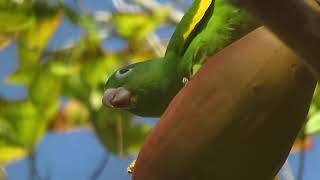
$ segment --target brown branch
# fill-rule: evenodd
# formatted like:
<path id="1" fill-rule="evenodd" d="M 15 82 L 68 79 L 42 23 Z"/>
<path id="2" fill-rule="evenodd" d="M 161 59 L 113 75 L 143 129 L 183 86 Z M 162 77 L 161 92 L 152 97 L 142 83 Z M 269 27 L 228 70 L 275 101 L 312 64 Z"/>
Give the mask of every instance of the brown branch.
<path id="1" fill-rule="evenodd" d="M 99 179 L 99 178 L 102 174 L 104 170 L 108 164 L 109 162 L 110 156 L 109 152 L 105 152 L 107 153 L 102 159 L 99 163 L 97 167 L 95 168 L 93 173 L 89 179 L 91 180 L 95 180 Z"/>
<path id="2" fill-rule="evenodd" d="M 304 62 L 315 72 L 319 80 L 320 78 L 320 11 L 320 7 L 316 0 L 247 0 L 229 0 L 246 9 L 251 13 L 258 18 L 272 31 L 293 49 L 302 57 L 304 58 Z"/>
<path id="3" fill-rule="evenodd" d="M 133 180 L 154 180 L 199 179 L 203 180 L 210 179 L 226 179 L 267 180 L 272 179 L 285 161 L 296 136 L 303 125 L 314 89 L 315 83 L 310 72 L 298 61 L 298 57 L 280 41 L 264 28 L 259 28 L 220 52 L 209 60 L 178 94 L 171 103 L 163 116 L 147 138 L 138 156 L 133 176 Z"/>
<path id="4" fill-rule="evenodd" d="M 117 152 L 119 156 L 123 156 L 124 152 L 124 143 L 123 145 L 124 141 L 123 132 L 123 127 L 122 123 L 123 123 L 122 115 L 120 114 L 117 119 L 116 122 L 116 127 L 117 143 Z"/>

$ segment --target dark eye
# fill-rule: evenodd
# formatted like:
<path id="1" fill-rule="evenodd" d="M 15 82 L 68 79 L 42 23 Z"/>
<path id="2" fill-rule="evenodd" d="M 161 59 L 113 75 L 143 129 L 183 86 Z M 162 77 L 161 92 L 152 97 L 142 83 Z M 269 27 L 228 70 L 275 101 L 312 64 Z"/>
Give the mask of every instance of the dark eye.
<path id="1" fill-rule="evenodd" d="M 116 77 L 121 78 L 127 75 L 131 70 L 131 68 L 121 68 L 123 69 L 119 69 L 116 74 Z"/>
<path id="2" fill-rule="evenodd" d="M 119 74 L 124 74 L 130 70 L 126 68 L 121 69 L 119 70 Z"/>

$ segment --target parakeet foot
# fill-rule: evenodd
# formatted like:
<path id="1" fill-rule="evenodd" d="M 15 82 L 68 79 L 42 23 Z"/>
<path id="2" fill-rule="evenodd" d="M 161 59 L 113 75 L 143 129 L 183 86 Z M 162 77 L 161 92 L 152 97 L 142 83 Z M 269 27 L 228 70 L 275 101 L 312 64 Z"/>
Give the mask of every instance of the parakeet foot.
<path id="1" fill-rule="evenodd" d="M 186 85 L 188 83 L 189 79 L 185 77 L 182 79 L 182 80 L 183 85 Z"/>
<path id="2" fill-rule="evenodd" d="M 127 172 L 130 174 L 132 174 L 134 170 L 136 160 L 133 160 L 129 166 L 127 168 Z"/>

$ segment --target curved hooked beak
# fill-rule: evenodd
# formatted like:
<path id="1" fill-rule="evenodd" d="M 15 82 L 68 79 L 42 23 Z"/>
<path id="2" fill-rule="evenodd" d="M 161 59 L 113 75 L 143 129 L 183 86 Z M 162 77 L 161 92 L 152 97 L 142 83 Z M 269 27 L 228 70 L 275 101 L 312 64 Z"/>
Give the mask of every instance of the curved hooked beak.
<path id="1" fill-rule="evenodd" d="M 126 89 L 122 87 L 118 87 L 120 88 L 111 88 L 107 89 L 104 93 L 104 96 L 102 100 L 103 105 L 110 108 L 127 109 L 131 109 L 134 107 L 136 98 L 131 92 Z"/>

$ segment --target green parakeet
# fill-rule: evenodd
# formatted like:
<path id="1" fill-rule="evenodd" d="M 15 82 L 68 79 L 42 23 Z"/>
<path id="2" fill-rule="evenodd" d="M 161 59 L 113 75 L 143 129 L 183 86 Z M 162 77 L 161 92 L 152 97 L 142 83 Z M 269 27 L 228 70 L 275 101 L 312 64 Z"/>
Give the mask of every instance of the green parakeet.
<path id="1" fill-rule="evenodd" d="M 129 65 L 118 70 L 111 75 L 105 86 L 105 92 L 102 102 L 107 107 L 123 109 L 140 116 L 159 117 L 164 111 L 170 102 L 177 93 L 192 76 L 203 63 L 205 63 L 206 59 L 245 34 L 246 34 L 258 26 L 246 13 L 227 2 L 229 0 L 194 0 L 185 15 L 177 26 L 173 35 L 170 40 L 164 57 L 145 61 Z"/>

